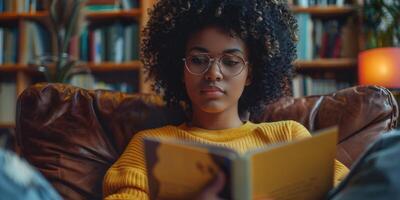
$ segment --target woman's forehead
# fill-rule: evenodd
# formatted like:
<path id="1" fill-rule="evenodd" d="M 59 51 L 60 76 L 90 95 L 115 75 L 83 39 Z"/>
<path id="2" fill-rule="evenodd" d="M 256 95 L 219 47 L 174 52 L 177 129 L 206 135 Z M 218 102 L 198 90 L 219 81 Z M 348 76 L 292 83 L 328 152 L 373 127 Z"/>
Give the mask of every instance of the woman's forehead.
<path id="1" fill-rule="evenodd" d="M 235 36 L 223 29 L 215 26 L 209 26 L 191 34 L 187 41 L 186 48 L 186 52 L 194 51 L 198 51 L 208 53 L 223 53 L 225 52 L 230 53 L 235 52 L 239 52 L 246 53 L 246 45 L 244 41 L 239 37 Z"/>

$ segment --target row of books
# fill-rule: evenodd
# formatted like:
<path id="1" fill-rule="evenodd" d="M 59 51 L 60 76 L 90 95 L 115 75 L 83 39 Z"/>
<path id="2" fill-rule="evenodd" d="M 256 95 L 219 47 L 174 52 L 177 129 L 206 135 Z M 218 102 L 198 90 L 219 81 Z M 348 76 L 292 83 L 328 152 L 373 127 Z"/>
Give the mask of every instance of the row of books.
<path id="1" fill-rule="evenodd" d="M 309 76 L 305 75 L 297 74 L 293 79 L 292 84 L 292 88 L 293 96 L 297 98 L 298 97 L 314 95 L 323 95 L 333 93 L 339 90 L 346 88 L 351 87 L 351 83 L 347 81 L 338 80 L 333 78 L 313 78 Z"/>
<path id="2" fill-rule="evenodd" d="M 42 10 L 42 4 L 37 1 L 39 0 L 0 0 L 0 12 L 10 12 L 19 13 L 34 12 L 38 10 Z"/>
<path id="3" fill-rule="evenodd" d="M 69 53 L 73 58 L 88 62 L 100 63 L 105 61 L 119 63 L 135 60 L 139 58 L 139 27 L 137 23 L 127 23 L 117 22 L 111 24 L 86 28 L 81 35 L 72 39 L 69 48 Z M 21 59 L 19 63 L 26 64 L 31 63 L 41 55 L 48 55 L 52 53 L 51 35 L 47 29 L 42 24 L 29 21 L 24 21 L 18 30 L 16 27 L 0 27 L 0 55 L 0 64 L 14 64 L 18 62 L 18 57 Z M 22 45 L 18 44 L 19 32 L 21 35 Z"/>
<path id="4" fill-rule="evenodd" d="M 15 27 L 0 27 L 0 64 L 12 64 L 17 62 L 17 54 L 18 50 L 17 46 L 18 34 L 19 30 Z"/>
<path id="5" fill-rule="evenodd" d="M 89 1 L 85 7 L 84 10 L 91 12 L 111 11 L 128 10 L 136 8 L 139 8 L 139 0 L 104 0 L 100 1 Z"/>
<path id="6" fill-rule="evenodd" d="M 15 82 L 9 81 L 3 81 L 1 82 L 0 83 L 0 124 L 13 124 L 15 120 L 16 108 L 15 110 L 16 100 L 16 86 Z"/>
<path id="7" fill-rule="evenodd" d="M 97 89 L 111 90 L 118 91 L 126 93 L 133 93 L 138 92 L 138 88 L 133 86 L 133 84 L 126 82 L 123 81 L 117 82 L 112 83 L 96 79 L 96 77 L 90 74 L 78 74 L 73 76 L 70 80 L 70 84 L 79 87 L 90 90 Z"/>
<path id="8" fill-rule="evenodd" d="M 136 8 L 139 8 L 139 0 L 102 0 L 98 1 L 89 1 L 83 10 L 96 12 L 101 11 L 109 11 L 128 10 Z M 0 0 L 0 12 L 24 13 L 29 12 L 34 12 L 38 10 L 43 10 L 43 5 L 42 0 Z M 44 4 L 49 4 L 49 1 L 45 0 Z"/>
<path id="9" fill-rule="evenodd" d="M 297 45 L 298 55 L 298 59 L 303 60 L 309 60 L 321 58 L 331 58 L 352 57 L 347 51 L 346 47 L 343 40 L 346 38 L 344 33 L 347 27 L 346 24 L 346 19 L 327 19 L 313 18 L 308 14 L 306 13 L 296 14 L 299 26 L 299 41 Z"/>
<path id="10" fill-rule="evenodd" d="M 343 6 L 348 3 L 347 1 L 343 0 L 288 0 L 289 5 L 301 6 L 302 7 L 319 6 Z"/>
<path id="11" fill-rule="evenodd" d="M 50 55 L 52 51 L 51 36 L 48 30 L 44 26 L 39 23 L 37 23 L 30 21 L 23 21 L 21 26 L 21 41 L 23 41 L 20 46 L 21 48 L 19 52 L 21 53 L 20 57 L 22 65 L 23 64 L 33 63 L 40 56 L 46 55 Z"/>
<path id="12" fill-rule="evenodd" d="M 111 24 L 91 27 L 84 30 L 79 38 L 77 37 L 72 40 L 69 50 L 69 54 L 82 61 L 87 61 L 97 63 L 108 61 L 109 62 L 120 63 L 128 61 L 137 60 L 139 56 L 139 27 L 137 23 L 128 23 L 116 22 Z"/>

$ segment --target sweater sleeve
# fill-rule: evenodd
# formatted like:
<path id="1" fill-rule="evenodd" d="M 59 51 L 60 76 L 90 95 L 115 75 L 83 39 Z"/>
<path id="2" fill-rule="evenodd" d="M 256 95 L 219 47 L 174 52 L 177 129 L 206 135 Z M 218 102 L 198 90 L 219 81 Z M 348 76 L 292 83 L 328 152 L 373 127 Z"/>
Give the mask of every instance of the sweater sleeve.
<path id="1" fill-rule="evenodd" d="M 349 171 L 349 169 L 339 161 L 335 159 L 334 164 L 334 178 L 333 183 L 334 181 L 334 186 L 338 185 L 341 181 L 345 178 Z M 307 129 L 301 124 L 297 122 L 293 121 L 292 126 L 292 135 L 293 139 L 302 139 L 308 137 L 312 136 L 311 135 Z"/>
<path id="2" fill-rule="evenodd" d="M 146 171 L 145 166 L 143 145 L 143 141 L 140 133 L 134 136 L 119 159 L 115 162 L 107 172 L 104 178 L 103 183 L 103 194 L 105 200 L 125 200 L 130 199 L 145 200 L 149 199 L 148 194 L 148 188 Z"/>

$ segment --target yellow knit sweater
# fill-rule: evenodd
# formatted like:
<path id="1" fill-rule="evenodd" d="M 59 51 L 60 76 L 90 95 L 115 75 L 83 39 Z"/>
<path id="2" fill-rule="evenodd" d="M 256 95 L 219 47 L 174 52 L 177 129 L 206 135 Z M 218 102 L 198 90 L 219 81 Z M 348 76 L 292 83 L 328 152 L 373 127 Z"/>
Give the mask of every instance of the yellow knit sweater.
<path id="1" fill-rule="evenodd" d="M 207 130 L 198 128 L 190 127 L 184 124 L 178 126 L 166 126 L 161 128 L 142 131 L 134 136 L 121 156 L 112 166 L 107 172 L 104 179 L 103 188 L 103 193 L 106 200 L 144 199 L 148 199 L 148 188 L 144 156 L 143 143 L 143 137 L 148 136 L 153 136 L 157 137 L 166 136 L 204 143 L 219 145 L 231 148 L 241 153 L 263 146 L 273 143 L 281 142 L 310 137 L 310 133 L 300 124 L 294 121 L 282 121 L 278 122 L 256 124 L 248 122 L 240 127 L 236 128 L 221 130 Z M 348 168 L 336 160 L 334 178 L 335 185 L 343 179 L 348 172 Z"/>

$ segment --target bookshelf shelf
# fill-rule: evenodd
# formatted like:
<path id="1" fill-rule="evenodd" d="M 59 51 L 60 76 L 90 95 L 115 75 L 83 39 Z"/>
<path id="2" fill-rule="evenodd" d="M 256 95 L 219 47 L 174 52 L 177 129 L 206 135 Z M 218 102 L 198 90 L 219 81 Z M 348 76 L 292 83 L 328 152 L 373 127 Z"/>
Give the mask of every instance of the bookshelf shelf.
<path id="1" fill-rule="evenodd" d="M 83 63 L 81 64 L 82 66 L 85 65 L 93 72 L 104 72 L 123 71 L 135 71 L 141 69 L 142 65 L 140 61 L 133 61 L 131 62 L 119 63 L 105 62 L 97 64 L 98 63 Z"/>
<path id="2" fill-rule="evenodd" d="M 339 58 L 335 59 L 319 59 L 308 61 L 301 61 L 299 60 L 294 63 L 297 69 L 301 70 L 302 69 L 352 69 L 356 68 L 357 64 L 357 60 L 354 58 Z"/>
<path id="3" fill-rule="evenodd" d="M 11 123 L 0 123 L 0 129 L 11 129 L 15 128 L 15 124 Z"/>
<path id="4" fill-rule="evenodd" d="M 22 71 L 27 69 L 27 66 L 26 65 L 14 64 L 2 64 L 4 65 L 0 65 L 0 73 L 5 72 L 15 72 Z"/>
<path id="5" fill-rule="evenodd" d="M 19 17 L 23 19 L 32 19 L 37 20 L 47 18 L 49 15 L 50 14 L 46 11 L 36 11 L 38 12 L 30 13 L 23 13 L 19 14 Z"/>
<path id="6" fill-rule="evenodd" d="M 107 19 L 108 20 L 117 18 L 130 19 L 137 19 L 142 15 L 142 11 L 139 9 L 133 9 L 131 10 L 126 11 L 122 10 L 113 11 L 95 12 L 89 12 L 86 16 L 87 19 L 92 21 L 97 20 L 103 20 Z"/>
<path id="7" fill-rule="evenodd" d="M 350 14 L 356 11 L 356 8 L 352 6 L 319 6 L 305 7 L 294 6 L 293 5 L 292 10 L 294 13 L 308 13 L 312 15 L 325 16 L 338 16 Z"/>
<path id="8" fill-rule="evenodd" d="M 44 11 L 38 11 L 36 12 L 28 13 L 24 13 L 6 12 L 0 13 L 0 21 L 9 21 L 23 19 L 34 19 L 32 20 L 38 19 L 42 19 L 48 17 L 48 12 Z"/>
<path id="9" fill-rule="evenodd" d="M 80 66 L 86 66 L 93 72 L 101 72 L 122 71 L 136 71 L 141 69 L 143 64 L 139 61 L 130 61 L 132 62 L 118 63 L 109 62 L 97 63 L 81 63 L 77 65 Z M 0 65 L 0 73 L 11 72 L 33 72 L 35 71 L 31 69 L 27 66 L 29 65 L 15 64 L 3 64 L 5 65 Z"/>

